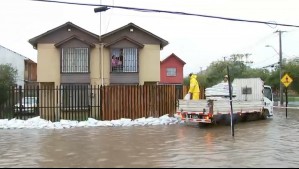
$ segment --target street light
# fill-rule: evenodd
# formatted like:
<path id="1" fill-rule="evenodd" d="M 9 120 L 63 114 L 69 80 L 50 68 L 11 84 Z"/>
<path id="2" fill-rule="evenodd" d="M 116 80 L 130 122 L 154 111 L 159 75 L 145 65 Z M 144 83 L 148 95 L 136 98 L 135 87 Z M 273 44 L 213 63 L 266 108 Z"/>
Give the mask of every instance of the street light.
<path id="1" fill-rule="evenodd" d="M 270 45 L 266 45 L 265 47 L 271 47 L 279 56 L 279 53 L 274 47 Z"/>
<path id="2" fill-rule="evenodd" d="M 103 79 L 104 73 L 103 73 L 104 71 L 103 64 L 104 66 L 103 61 L 104 60 L 103 57 L 104 59 L 103 54 L 103 44 L 101 38 L 101 14 L 100 17 L 100 33 L 99 37 L 100 47 L 101 52 L 100 50 L 101 64 L 101 84 L 103 87 Z M 94 12 L 96 13 L 101 12 L 103 12 L 109 9 L 111 9 L 106 6 L 100 6 L 102 7 L 94 8 Z"/>
<path id="3" fill-rule="evenodd" d="M 111 9 L 106 6 L 101 6 L 103 7 L 94 8 L 94 12 L 96 13 L 101 12 L 103 12 L 109 9 Z"/>
<path id="4" fill-rule="evenodd" d="M 274 47 L 270 45 L 266 45 L 265 47 L 271 47 L 279 56 L 279 70 L 280 68 L 279 73 L 280 76 L 279 77 L 280 91 L 280 105 L 283 105 L 283 87 L 281 81 L 280 81 L 282 77 L 282 54 L 278 52 L 277 51 Z"/>

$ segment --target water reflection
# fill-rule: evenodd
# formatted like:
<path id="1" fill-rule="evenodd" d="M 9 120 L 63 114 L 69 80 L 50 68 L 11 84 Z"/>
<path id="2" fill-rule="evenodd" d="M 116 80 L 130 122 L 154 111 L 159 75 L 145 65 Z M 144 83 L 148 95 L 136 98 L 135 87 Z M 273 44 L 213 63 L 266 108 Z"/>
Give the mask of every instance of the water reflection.
<path id="1" fill-rule="evenodd" d="M 216 126 L 205 128 L 199 128 L 195 126 L 174 125 L 166 126 L 122 127 L 79 128 L 62 130 L 48 130 L 44 129 L 40 130 L 33 129 L 13 130 L 0 130 L 1 137 L 0 138 L 1 151 L 0 156 L 0 167 L 156 167 L 256 167 L 299 167 L 299 154 L 298 150 L 299 146 L 297 142 L 299 138 L 299 110 L 289 110 L 287 119 L 286 120 L 284 110 L 276 109 L 274 118 L 264 121 L 259 121 L 237 124 L 235 127 L 235 138 L 231 138 L 231 131 L 229 126 Z"/>

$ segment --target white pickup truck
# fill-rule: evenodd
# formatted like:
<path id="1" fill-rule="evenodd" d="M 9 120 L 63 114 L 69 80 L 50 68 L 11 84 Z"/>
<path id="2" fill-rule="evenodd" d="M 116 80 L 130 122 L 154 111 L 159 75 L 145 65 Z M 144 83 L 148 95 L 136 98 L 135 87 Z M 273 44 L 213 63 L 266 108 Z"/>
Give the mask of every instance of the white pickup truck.
<path id="1" fill-rule="evenodd" d="M 232 83 L 233 91 L 232 89 L 233 96 L 232 100 L 233 114 L 233 119 L 234 123 L 241 121 L 249 121 L 259 119 L 266 119 L 271 116 L 273 116 L 273 97 L 272 90 L 270 86 L 264 85 L 264 82 L 259 78 L 236 78 Z M 187 123 L 210 124 L 210 123 L 217 124 L 230 124 L 231 109 L 229 96 L 228 85 L 219 84 L 205 90 L 206 99 L 196 100 L 198 101 L 190 100 L 179 100 L 178 107 L 178 114 L 180 114 L 183 121 Z"/>

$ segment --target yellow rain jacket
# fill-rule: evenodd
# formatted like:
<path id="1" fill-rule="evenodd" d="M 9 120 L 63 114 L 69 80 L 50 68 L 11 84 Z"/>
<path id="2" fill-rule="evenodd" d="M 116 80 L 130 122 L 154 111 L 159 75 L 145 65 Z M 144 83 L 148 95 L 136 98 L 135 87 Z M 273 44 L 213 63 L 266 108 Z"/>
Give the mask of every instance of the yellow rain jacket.
<path id="1" fill-rule="evenodd" d="M 190 84 L 189 93 L 193 94 L 192 95 L 192 100 L 199 100 L 200 98 L 200 90 L 198 82 L 196 78 L 198 77 L 196 76 L 198 75 L 195 74 L 191 75 L 190 80 Z"/>

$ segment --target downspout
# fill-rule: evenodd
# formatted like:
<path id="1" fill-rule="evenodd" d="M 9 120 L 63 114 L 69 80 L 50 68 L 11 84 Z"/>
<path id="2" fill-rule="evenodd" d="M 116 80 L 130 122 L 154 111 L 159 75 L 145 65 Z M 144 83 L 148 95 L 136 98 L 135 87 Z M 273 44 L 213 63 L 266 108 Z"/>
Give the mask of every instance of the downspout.
<path id="1" fill-rule="evenodd" d="M 103 80 L 104 73 L 104 70 L 103 65 L 104 67 L 103 60 L 104 62 L 103 49 L 103 43 L 100 43 L 101 53 L 101 62 L 100 60 L 101 64 L 101 84 L 103 87 L 103 82 L 104 78 Z"/>

